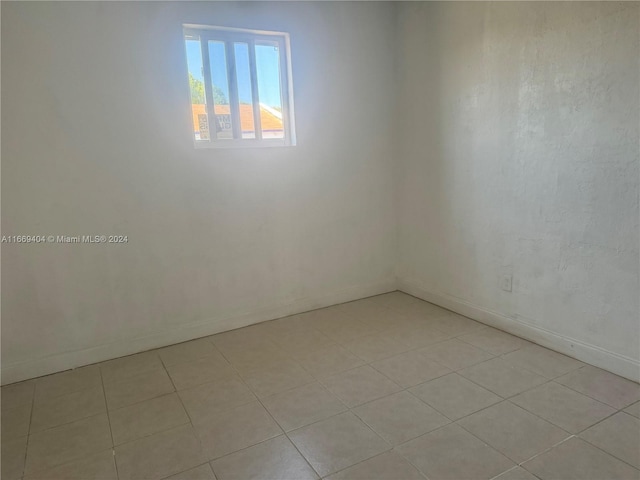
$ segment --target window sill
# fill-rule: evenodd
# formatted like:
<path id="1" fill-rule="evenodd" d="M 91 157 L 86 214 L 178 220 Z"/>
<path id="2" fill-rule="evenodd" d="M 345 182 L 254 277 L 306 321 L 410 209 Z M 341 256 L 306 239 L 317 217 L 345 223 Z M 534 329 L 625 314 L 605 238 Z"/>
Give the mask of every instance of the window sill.
<path id="1" fill-rule="evenodd" d="M 285 147 L 294 147 L 295 143 L 290 142 L 283 140 L 255 140 L 257 141 L 249 140 L 218 140 L 220 141 L 208 142 L 195 142 L 194 145 L 195 149 L 199 150 L 214 149 L 229 149 L 260 148 Z"/>

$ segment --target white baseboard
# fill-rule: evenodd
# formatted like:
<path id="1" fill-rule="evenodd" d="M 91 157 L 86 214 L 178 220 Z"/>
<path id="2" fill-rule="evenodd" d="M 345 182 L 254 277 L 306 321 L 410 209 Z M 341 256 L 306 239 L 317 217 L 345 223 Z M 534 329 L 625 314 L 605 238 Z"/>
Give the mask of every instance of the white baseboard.
<path id="1" fill-rule="evenodd" d="M 107 344 L 70 352 L 64 352 L 33 360 L 2 365 L 0 384 L 4 385 L 128 355 L 194 339 L 290 315 L 393 291 L 397 289 L 429 302 L 443 307 L 478 321 L 526 339 L 543 346 L 637 382 L 640 381 L 640 361 L 535 326 L 524 318 L 509 317 L 446 294 L 429 291 L 414 280 L 393 280 L 362 286 L 357 286 L 319 296 L 300 299 L 293 302 L 274 305 L 257 311 L 185 324 L 146 336 Z"/>
<path id="2" fill-rule="evenodd" d="M 59 353 L 45 357 L 11 364 L 2 364 L 1 381 L 2 385 L 63 371 L 148 350 L 178 343 L 286 316 L 397 290 L 397 283 L 395 279 L 362 286 L 356 286 L 319 296 L 299 299 L 289 303 L 281 303 L 248 313 L 222 316 L 218 318 L 181 325 L 142 337 L 119 341 L 75 351 Z"/>
<path id="3" fill-rule="evenodd" d="M 424 300 L 512 334 L 589 364 L 603 369 L 636 382 L 640 382 L 640 361 L 593 345 L 534 326 L 532 322 L 520 316 L 514 318 L 483 308 L 461 299 L 446 294 L 430 291 L 421 286 L 419 282 L 405 279 L 398 282 L 399 290 Z"/>

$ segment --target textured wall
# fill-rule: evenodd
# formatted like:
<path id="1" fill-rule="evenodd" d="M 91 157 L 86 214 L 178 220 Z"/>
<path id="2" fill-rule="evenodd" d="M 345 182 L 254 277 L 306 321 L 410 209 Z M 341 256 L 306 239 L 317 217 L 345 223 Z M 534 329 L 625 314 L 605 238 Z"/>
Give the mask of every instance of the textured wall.
<path id="1" fill-rule="evenodd" d="M 2 2 L 2 234 L 128 234 L 127 245 L 2 245 L 2 351 L 3 383 L 16 378 L 12 371 L 35 375 L 73 366 L 239 325 L 226 319 L 245 314 L 244 322 L 393 289 L 395 248 L 391 129 L 392 121 L 394 9 L 387 3 L 103 2 Z M 194 150 L 182 28 L 183 22 L 287 31 L 291 36 L 298 146 L 289 148 Z"/>
<path id="2" fill-rule="evenodd" d="M 135 2 L 2 2 L 2 234 L 128 234 L 127 246 L 34 245 L 2 247 L 2 382 L 69 367 L 237 325 L 231 318 L 254 321 L 294 309 L 371 294 L 394 285 L 394 266 L 401 282 L 485 309 L 638 362 L 640 330 L 638 296 L 639 5 L 635 3 L 515 2 L 351 3 Z M 192 146 L 181 23 L 222 24 L 291 32 L 298 146 L 284 149 L 196 150 Z M 502 276 L 513 275 L 513 292 L 500 290 Z"/>
<path id="3" fill-rule="evenodd" d="M 404 3 L 398 17 L 399 46 L 401 163 L 399 186 L 399 278 L 427 291 L 455 299 L 631 359 L 640 360 L 638 193 L 639 167 L 639 3 L 514 2 Z M 513 275 L 513 292 L 499 288 L 503 275 Z"/>

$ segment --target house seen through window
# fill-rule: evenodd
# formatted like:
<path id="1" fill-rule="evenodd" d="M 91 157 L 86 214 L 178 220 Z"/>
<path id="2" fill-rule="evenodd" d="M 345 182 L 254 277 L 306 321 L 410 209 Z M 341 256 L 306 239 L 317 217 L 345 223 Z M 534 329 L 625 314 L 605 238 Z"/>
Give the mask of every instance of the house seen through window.
<path id="1" fill-rule="evenodd" d="M 287 33 L 256 31 L 231 28 L 191 26 L 186 25 L 184 32 L 190 91 L 194 142 L 198 147 L 291 145 L 295 143 L 293 119 L 293 104 L 290 73 L 289 39 Z"/>

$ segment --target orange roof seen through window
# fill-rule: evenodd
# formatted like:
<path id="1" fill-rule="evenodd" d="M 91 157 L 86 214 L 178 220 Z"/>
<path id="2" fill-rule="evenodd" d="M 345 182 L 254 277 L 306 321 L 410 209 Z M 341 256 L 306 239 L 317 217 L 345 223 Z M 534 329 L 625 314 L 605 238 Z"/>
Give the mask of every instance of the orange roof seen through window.
<path id="1" fill-rule="evenodd" d="M 261 105 L 260 108 L 260 114 L 261 126 L 263 131 L 283 131 L 283 120 L 271 112 Z M 240 112 L 241 128 L 243 132 L 253 132 L 255 129 L 253 118 L 253 106 L 246 104 L 240 104 Z M 194 130 L 199 132 L 198 114 L 206 114 L 206 108 L 204 104 L 192 104 L 192 110 Z M 230 105 L 215 105 L 215 115 L 230 115 Z"/>

